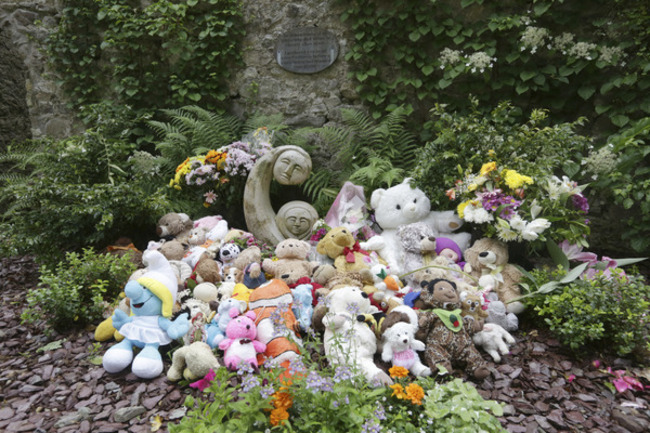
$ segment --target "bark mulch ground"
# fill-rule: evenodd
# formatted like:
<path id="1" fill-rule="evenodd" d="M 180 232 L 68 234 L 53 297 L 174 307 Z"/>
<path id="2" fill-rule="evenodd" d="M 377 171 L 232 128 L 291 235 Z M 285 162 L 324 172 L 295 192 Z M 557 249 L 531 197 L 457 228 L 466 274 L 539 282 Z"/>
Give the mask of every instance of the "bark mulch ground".
<path id="1" fill-rule="evenodd" d="M 90 361 L 96 356 L 103 354 L 109 344 L 94 345 L 93 333 L 88 331 L 46 337 L 41 326 L 21 325 L 20 315 L 25 303 L 25 293 L 36 284 L 37 267 L 27 256 L 0 261 L 0 431 L 15 432 L 150 432 L 155 418 L 163 423 L 158 431 L 165 432 L 168 424 L 175 422 L 186 414 L 182 403 L 187 395 L 198 391 L 169 382 L 163 375 L 153 380 L 142 380 L 129 373 L 110 375 Z M 483 397 L 505 403 L 505 415 L 499 419 L 509 432 L 552 432 L 637 433 L 650 431 L 650 391 L 614 393 L 605 385 L 613 376 L 594 367 L 592 361 L 599 358 L 603 365 L 629 369 L 646 384 L 650 383 L 648 370 L 633 366 L 629 361 L 594 354 L 580 359 L 568 352 L 546 332 L 527 325 L 514 334 L 517 341 L 500 365 L 493 363 L 487 354 L 492 372 L 492 377 L 475 385 Z M 61 341 L 61 348 L 42 350 L 51 341 Z"/>

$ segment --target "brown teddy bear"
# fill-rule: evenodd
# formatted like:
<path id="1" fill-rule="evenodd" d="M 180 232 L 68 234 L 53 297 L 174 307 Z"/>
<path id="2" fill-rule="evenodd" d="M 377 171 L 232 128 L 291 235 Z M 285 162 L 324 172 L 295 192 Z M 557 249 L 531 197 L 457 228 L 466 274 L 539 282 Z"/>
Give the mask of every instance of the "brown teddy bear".
<path id="1" fill-rule="evenodd" d="M 264 259 L 262 266 L 263 270 L 277 279 L 281 279 L 289 286 L 296 283 L 301 278 L 306 277 L 311 278 L 315 269 L 319 264 L 307 260 L 312 246 L 307 242 L 292 238 L 288 238 L 277 244 L 275 250 L 275 255 L 278 260 L 268 259 Z"/>
<path id="2" fill-rule="evenodd" d="M 519 284 L 523 274 L 514 266 L 508 263 L 509 259 L 508 248 L 506 244 L 493 238 L 483 238 L 474 242 L 472 246 L 464 252 L 464 256 L 471 269 L 471 274 L 478 279 L 478 284 L 481 289 L 488 292 L 496 292 L 499 300 L 506 304 L 508 312 L 516 314 L 523 312 L 525 306 L 520 301 L 509 302 L 521 296 Z"/>
<path id="3" fill-rule="evenodd" d="M 243 273 L 242 283 L 249 289 L 255 289 L 266 281 L 261 265 L 262 261 L 262 256 L 260 248 L 256 246 L 252 246 L 243 250 L 231 264 Z"/>
<path id="4" fill-rule="evenodd" d="M 157 223 L 156 232 L 159 237 L 166 240 L 170 240 L 174 239 L 184 244 L 188 244 L 190 233 L 193 227 L 193 222 L 187 214 L 171 212 L 162 216 Z"/>
<path id="5" fill-rule="evenodd" d="M 424 357 L 426 363 L 432 371 L 437 371 L 438 364 L 452 372 L 452 365 L 459 363 L 465 364 L 466 371 L 478 379 L 484 379 L 489 375 L 489 371 L 483 358 L 473 343 L 472 335 L 480 331 L 480 324 L 469 317 L 463 318 L 461 314 L 461 304 L 455 284 L 451 281 L 443 279 L 436 279 L 422 283 L 423 288 L 419 297 L 423 307 L 418 313 L 418 322 L 419 328 L 415 338 L 425 342 L 426 347 Z"/>

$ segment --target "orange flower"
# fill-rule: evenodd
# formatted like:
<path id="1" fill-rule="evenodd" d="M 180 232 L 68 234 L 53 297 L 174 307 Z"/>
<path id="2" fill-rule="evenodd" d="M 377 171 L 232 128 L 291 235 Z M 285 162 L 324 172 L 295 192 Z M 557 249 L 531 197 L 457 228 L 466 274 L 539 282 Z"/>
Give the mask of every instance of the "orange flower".
<path id="1" fill-rule="evenodd" d="M 282 423 L 283 421 L 288 420 L 289 416 L 289 414 L 286 410 L 282 408 L 278 408 L 271 411 L 270 418 L 270 423 L 272 426 L 276 426 Z"/>
<path id="2" fill-rule="evenodd" d="M 206 154 L 205 158 L 205 162 L 217 165 L 217 169 L 221 169 L 226 158 L 227 154 L 224 152 L 220 152 L 215 150 L 211 150 Z"/>
<path id="3" fill-rule="evenodd" d="M 395 384 L 390 386 L 391 389 L 393 389 L 393 394 L 390 396 L 395 396 L 399 399 L 406 399 L 407 395 L 404 393 L 404 389 L 402 385 L 400 384 Z"/>
<path id="4" fill-rule="evenodd" d="M 407 386 L 405 390 L 406 392 L 406 396 L 410 399 L 413 404 L 420 405 L 422 404 L 422 400 L 424 397 L 424 391 L 422 387 L 414 383 L 412 383 Z"/>
<path id="5" fill-rule="evenodd" d="M 407 377 L 409 373 L 408 369 L 405 368 L 400 366 L 394 366 L 389 369 L 389 371 L 390 377 L 395 378 L 400 378 Z"/>
<path id="6" fill-rule="evenodd" d="M 276 409 L 280 409 L 287 410 L 292 407 L 293 400 L 291 394 L 284 392 L 277 392 L 272 396 L 274 396 L 273 405 Z"/>
<path id="7" fill-rule="evenodd" d="M 178 165 L 175 171 L 176 172 L 180 171 L 189 161 L 189 156 L 184 162 Z"/>

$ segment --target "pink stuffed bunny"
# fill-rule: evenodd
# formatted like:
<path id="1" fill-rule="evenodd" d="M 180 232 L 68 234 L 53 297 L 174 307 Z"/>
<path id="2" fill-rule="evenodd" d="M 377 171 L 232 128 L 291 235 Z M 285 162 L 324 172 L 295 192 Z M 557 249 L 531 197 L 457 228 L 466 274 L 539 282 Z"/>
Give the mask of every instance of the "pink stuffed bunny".
<path id="1" fill-rule="evenodd" d="M 263 353 L 266 349 L 266 345 L 256 339 L 257 334 L 257 330 L 255 322 L 256 314 L 251 311 L 241 315 L 238 308 L 232 307 L 229 312 L 231 319 L 226 328 L 226 338 L 219 343 L 219 348 L 225 351 L 224 356 L 224 362 L 227 368 L 231 370 L 237 370 L 241 362 L 248 364 L 255 370 L 258 370 L 257 353 Z"/>

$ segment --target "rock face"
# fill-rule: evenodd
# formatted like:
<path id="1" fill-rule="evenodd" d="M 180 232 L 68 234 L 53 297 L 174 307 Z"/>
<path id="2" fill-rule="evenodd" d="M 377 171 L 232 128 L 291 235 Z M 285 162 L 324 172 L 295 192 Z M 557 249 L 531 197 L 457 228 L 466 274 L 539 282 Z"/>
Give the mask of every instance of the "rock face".
<path id="1" fill-rule="evenodd" d="M 349 31 L 346 25 L 340 22 L 341 6 L 334 4 L 334 0 L 309 0 L 298 2 L 280 2 L 269 0 L 243 0 L 247 34 L 244 43 L 244 66 L 233 72 L 230 84 L 231 112 L 245 118 L 254 113 L 265 114 L 282 114 L 287 124 L 295 126 L 319 126 L 341 122 L 340 108 L 349 107 L 361 108 L 361 103 L 347 74 L 348 66 L 344 59 L 348 47 Z M 10 2 L 0 2 L 0 28 L 6 40 L 0 43 L 0 65 L 4 84 L 14 79 L 5 78 L 4 68 L 23 72 L 5 98 L 0 96 L 0 111 L 6 97 L 26 102 L 31 128 L 30 134 L 21 133 L 15 138 L 24 138 L 30 135 L 36 138 L 46 136 L 58 138 L 68 136 L 76 130 L 73 113 L 68 110 L 60 90 L 54 83 L 55 79 L 47 69 L 46 58 L 40 49 L 49 29 L 55 27 L 62 2 L 55 0 L 19 0 Z M 332 65 L 321 71 L 313 73 L 295 73 L 282 68 L 276 60 L 276 44 L 287 31 L 305 27 L 317 27 L 331 33 L 338 44 L 338 56 Z M 25 130 L 25 120 L 11 120 L 0 114 L 5 123 L 0 124 L 0 134 L 4 136 L 5 129 Z M 12 104 L 10 113 L 15 117 L 25 110 L 14 109 Z M 7 44 L 13 54 L 4 56 Z"/>
<path id="2" fill-rule="evenodd" d="M 12 48 L 9 56 L 0 55 L 0 77 L 5 78 L 3 67 L 7 62 L 14 72 L 20 69 L 23 78 L 16 84 L 16 88 L 9 92 L 22 100 L 22 104 L 26 104 L 31 125 L 30 135 L 36 138 L 45 136 L 60 138 L 68 136 L 72 131 L 74 122 L 73 115 L 66 107 L 59 89 L 54 82 L 54 77 L 49 74 L 46 67 L 46 59 L 41 50 L 43 41 L 47 35 L 48 29 L 56 25 L 55 17 L 61 2 L 54 0 L 40 0 L 20 1 L 12 2 L 0 2 L 0 35 L 4 37 L 7 45 Z M 11 112 L 11 116 L 18 116 L 21 111 Z M 0 37 L 0 53 L 3 44 Z M 0 118 L 4 118 L 4 114 L 0 114 Z"/>
<path id="3" fill-rule="evenodd" d="M 15 141 L 20 142 L 31 137 L 31 125 L 26 100 L 25 77 L 25 67 L 11 42 L 0 27 L 0 150 Z"/>

